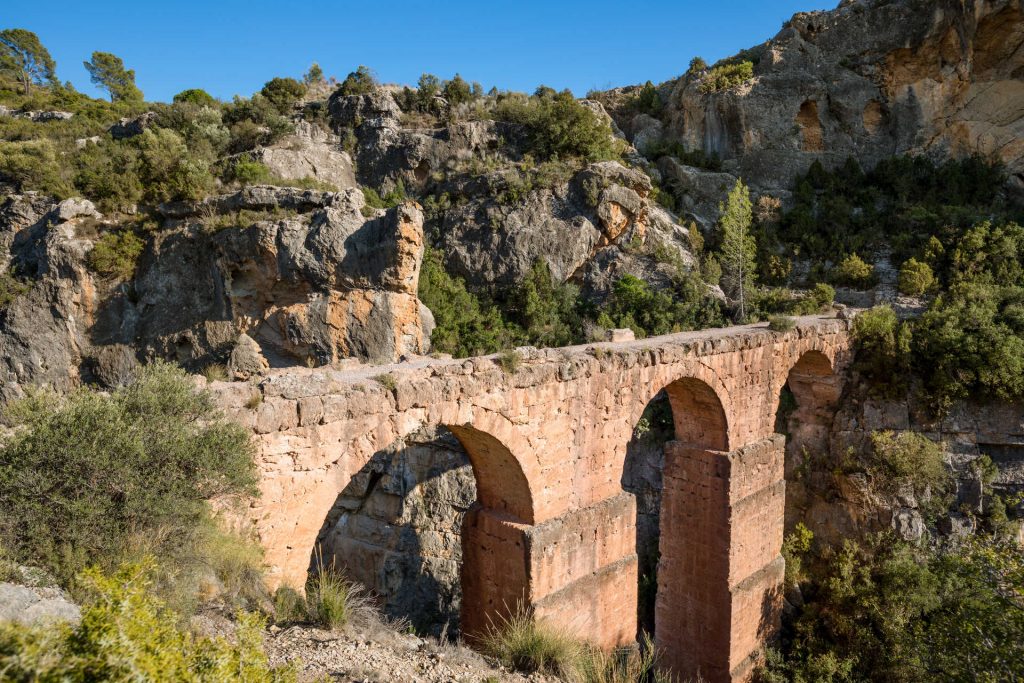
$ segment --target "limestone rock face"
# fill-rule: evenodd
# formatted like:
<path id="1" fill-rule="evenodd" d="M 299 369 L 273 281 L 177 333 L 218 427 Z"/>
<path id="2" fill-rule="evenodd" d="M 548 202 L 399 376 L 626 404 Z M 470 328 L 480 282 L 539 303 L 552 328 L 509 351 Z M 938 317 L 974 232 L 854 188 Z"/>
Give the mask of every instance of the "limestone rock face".
<path id="1" fill-rule="evenodd" d="M 815 160 L 834 167 L 853 155 L 865 168 L 895 154 L 993 155 L 1005 162 L 1012 176 L 1024 176 L 1024 10 L 1018 0 L 896 0 L 884 3 L 859 0 L 844 2 L 833 11 L 796 14 L 773 39 L 749 51 L 756 64 L 754 79 L 745 85 L 718 93 L 702 94 L 697 79 L 686 75 L 664 86 L 670 93 L 664 117 L 666 137 L 682 142 L 688 148 L 719 154 L 729 169 L 760 189 L 783 189 Z"/>
<path id="2" fill-rule="evenodd" d="M 24 625 L 31 626 L 61 622 L 77 622 L 81 615 L 79 607 L 71 601 L 61 589 L 54 587 L 31 587 L 10 583 L 0 582 L 0 622 L 10 621 Z"/>
<path id="3" fill-rule="evenodd" d="M 103 217 L 84 199 L 57 202 L 31 194 L 9 196 L 0 207 L 0 266 L 18 273 L 13 299 L 0 312 L 0 402 L 21 396 L 25 384 L 45 384 L 64 392 L 87 380 L 112 388 L 130 380 L 139 362 L 163 356 L 193 369 L 228 360 L 241 334 L 257 346 L 237 371 L 248 376 L 266 368 L 257 359 L 261 353 L 275 365 L 332 363 L 347 358 L 392 362 L 403 355 L 424 353 L 429 344 L 417 291 L 423 247 L 422 210 L 412 202 L 365 217 L 363 193 L 355 189 L 337 193 L 254 185 L 234 194 L 162 206 L 165 226 L 149 235 L 134 275 L 128 282 L 112 281 L 91 271 L 87 259 Z"/>
<path id="4" fill-rule="evenodd" d="M 448 268 L 476 286 L 509 287 L 521 282 L 536 261 L 546 261 L 556 281 L 577 281 L 590 293 L 605 292 L 613 280 L 627 272 L 657 280 L 660 264 L 639 246 L 658 243 L 678 253 L 685 265 L 693 262 L 686 248 L 685 234 L 670 216 L 650 200 L 652 185 L 647 174 L 614 162 L 595 162 L 560 184 L 531 191 L 513 203 L 501 201 L 518 177 L 501 170 L 476 179 L 461 191 L 472 198 L 449 210 L 444 217 L 440 245 L 446 255 Z"/>
<path id="5" fill-rule="evenodd" d="M 200 364 L 229 354 L 240 332 L 257 341 L 272 364 L 287 364 L 296 360 L 325 365 L 349 356 L 374 361 L 393 360 L 406 353 L 421 353 L 424 344 L 416 291 L 423 247 L 422 213 L 417 204 L 408 203 L 368 219 L 362 215 L 362 192 L 350 190 L 342 193 L 303 194 L 303 198 L 320 207 L 308 213 L 258 221 L 248 226 L 230 227 L 211 234 L 199 223 L 188 222 L 155 237 L 143 257 L 136 281 L 139 317 L 136 339 L 151 354 L 174 357 L 184 363 Z M 297 202 L 294 195 L 284 195 L 285 204 Z"/>
<path id="6" fill-rule="evenodd" d="M 339 190 L 356 187 L 352 160 L 348 153 L 340 149 L 340 143 L 337 137 L 314 125 L 300 120 L 296 125 L 296 132 L 272 146 L 260 148 L 250 154 L 265 165 L 273 175 L 284 179 L 299 180 L 311 178 L 330 185 Z"/>

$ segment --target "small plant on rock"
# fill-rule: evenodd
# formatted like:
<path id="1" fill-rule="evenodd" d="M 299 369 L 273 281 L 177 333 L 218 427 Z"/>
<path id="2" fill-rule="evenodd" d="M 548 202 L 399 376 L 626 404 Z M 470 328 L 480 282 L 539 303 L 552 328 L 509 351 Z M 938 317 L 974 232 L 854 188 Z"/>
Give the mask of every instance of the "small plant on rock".
<path id="1" fill-rule="evenodd" d="M 792 330 L 795 328 L 796 322 L 792 317 L 777 315 L 769 316 L 769 329 L 776 332 L 787 332 Z"/>
<path id="2" fill-rule="evenodd" d="M 513 376 L 517 371 L 521 363 L 522 359 L 517 351 L 513 350 L 509 350 L 502 353 L 497 357 L 496 361 L 505 373 Z"/>

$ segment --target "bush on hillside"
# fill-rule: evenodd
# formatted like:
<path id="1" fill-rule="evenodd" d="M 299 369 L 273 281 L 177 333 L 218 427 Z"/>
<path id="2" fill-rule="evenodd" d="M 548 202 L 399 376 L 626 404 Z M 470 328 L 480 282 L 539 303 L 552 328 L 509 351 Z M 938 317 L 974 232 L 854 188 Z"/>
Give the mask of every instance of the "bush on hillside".
<path id="1" fill-rule="evenodd" d="M 187 374 L 167 363 L 157 362 L 141 369 L 132 383 L 108 395 L 82 389 L 61 398 L 41 391 L 9 406 L 4 416 L 18 428 L 0 449 L 0 543 L 25 563 L 42 566 L 66 582 L 84 566 L 97 564 L 110 570 L 142 543 L 170 565 L 194 552 L 211 514 L 208 501 L 256 494 L 252 444 L 247 430 L 219 416 L 208 393 L 197 391 Z"/>
<path id="2" fill-rule="evenodd" d="M 862 289 L 870 287 L 873 281 L 874 267 L 866 262 L 854 252 L 845 258 L 837 264 L 830 274 L 831 280 L 837 284 Z"/>
<path id="3" fill-rule="evenodd" d="M 221 683 L 228 680 L 246 683 L 295 683 L 297 676 L 294 666 L 272 667 L 263 649 L 262 636 L 263 621 L 255 615 L 241 613 L 233 640 L 198 636 L 179 626 L 179 617 L 152 593 L 154 568 L 151 560 L 141 564 L 125 565 L 109 576 L 96 569 L 87 570 L 82 577 L 82 585 L 89 597 L 78 625 L 48 625 L 28 627 L 12 623 L 0 624 L 0 669 L 6 681 L 190 681 L 196 683 Z"/>
<path id="4" fill-rule="evenodd" d="M 768 683 L 883 681 L 1013 681 L 1024 668 L 1024 559 L 1017 545 L 979 536 L 947 547 L 917 546 L 885 534 L 857 542 L 848 539 L 840 548 L 827 548 L 803 561 L 813 563 L 812 581 L 803 587 L 804 602 L 787 625 L 781 651 L 770 652 L 760 678 Z"/>
<path id="5" fill-rule="evenodd" d="M 609 123 L 579 101 L 568 90 L 558 93 L 539 90 L 540 94 L 530 97 L 511 95 L 501 98 L 494 110 L 494 118 L 522 125 L 526 129 L 528 151 L 539 159 L 545 160 L 557 157 L 578 157 L 591 161 L 616 158 L 614 140 Z"/>
<path id="6" fill-rule="evenodd" d="M 98 273 L 124 280 L 130 279 L 135 272 L 137 261 L 143 250 L 145 243 L 133 231 L 126 229 L 104 233 L 94 244 L 88 256 L 88 262 L 91 269 Z"/>
<path id="7" fill-rule="evenodd" d="M 731 61 L 717 64 L 701 77 L 700 84 L 700 90 L 705 93 L 713 93 L 728 89 L 745 83 L 753 78 L 754 63 L 750 61 L 742 60 L 740 61 Z"/>
<path id="8" fill-rule="evenodd" d="M 275 77 L 266 83 L 259 93 L 264 97 L 282 114 L 286 114 L 290 112 L 296 102 L 305 94 L 306 86 L 298 80 L 288 77 Z"/>
<path id="9" fill-rule="evenodd" d="M 911 258 L 901 266 L 898 278 L 898 288 L 901 293 L 912 296 L 918 296 L 930 290 L 934 284 L 935 280 L 931 267 L 926 263 Z"/>

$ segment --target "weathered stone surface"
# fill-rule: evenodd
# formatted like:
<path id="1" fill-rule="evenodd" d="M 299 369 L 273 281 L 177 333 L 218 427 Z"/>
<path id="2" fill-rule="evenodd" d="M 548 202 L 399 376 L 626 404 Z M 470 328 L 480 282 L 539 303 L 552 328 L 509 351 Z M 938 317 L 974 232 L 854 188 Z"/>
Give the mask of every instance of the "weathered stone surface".
<path id="1" fill-rule="evenodd" d="M 298 216 L 260 221 L 246 227 L 226 228 L 212 235 L 195 223 L 162 233 L 154 239 L 143 258 L 136 280 L 140 315 L 136 337 L 157 355 L 177 357 L 180 362 L 197 363 L 227 356 L 240 332 L 255 338 L 272 363 L 291 358 L 326 364 L 348 357 L 385 361 L 425 350 L 416 291 L 423 246 L 421 210 L 411 202 L 368 219 L 362 216 L 363 194 L 353 189 L 340 194 L 283 194 L 286 208 L 309 201 L 322 207 Z M 251 193 L 243 199 L 221 203 L 258 205 L 265 201 Z"/>
<path id="2" fill-rule="evenodd" d="M 33 587 L 11 583 L 0 582 L 0 622 L 9 621 L 29 626 L 52 624 L 56 622 L 77 622 L 81 616 L 79 607 L 71 601 L 65 592 L 55 587 Z"/>
<path id="3" fill-rule="evenodd" d="M 334 187 L 338 190 L 356 187 L 352 159 L 348 153 L 340 149 L 339 139 L 316 125 L 299 120 L 294 134 L 286 137 L 272 146 L 259 148 L 250 153 L 252 158 L 263 163 L 273 175 L 284 179 L 299 180 L 311 178 Z"/>
<path id="4" fill-rule="evenodd" d="M 120 119 L 117 123 L 110 127 L 108 131 L 115 140 L 127 139 L 141 134 L 155 123 L 158 115 L 154 112 L 146 112 L 135 117 L 129 117 Z"/>
<path id="5" fill-rule="evenodd" d="M 851 155 L 867 168 L 893 154 L 995 155 L 1007 164 L 1011 176 L 1024 173 L 1024 86 L 1019 73 L 1024 63 L 1024 11 L 1016 0 L 955 2 L 950 0 L 928 3 L 906 0 L 882 3 L 861 0 L 843 3 L 833 11 L 799 13 L 772 39 L 749 52 L 757 62 L 753 82 L 711 95 L 700 92 L 698 80 L 686 75 L 663 87 L 670 92 L 664 118 L 666 135 L 690 148 L 720 155 L 727 167 L 760 189 L 787 189 L 793 177 L 818 159 L 828 166 L 840 165 Z"/>
<path id="6" fill-rule="evenodd" d="M 231 353 L 228 365 L 228 369 L 234 378 L 240 380 L 246 380 L 262 374 L 269 370 L 269 364 L 264 356 L 258 343 L 246 334 L 242 333 L 239 337 Z"/>
<path id="7" fill-rule="evenodd" d="M 814 317 L 800 319 L 794 331 L 780 334 L 759 326 L 713 330 L 598 346 L 522 351 L 523 363 L 514 375 L 504 372 L 493 357 L 464 360 L 423 360 L 379 368 L 272 371 L 259 387 L 265 398 L 256 410 L 247 409 L 248 393 L 217 391 L 228 413 L 253 426 L 258 438 L 262 496 L 252 509 L 252 522 L 259 531 L 275 581 L 301 585 L 315 544 L 325 526 L 336 544 L 359 552 L 342 554 L 366 563 L 361 569 L 383 586 L 411 586 L 407 568 L 397 572 L 407 578 L 389 584 L 380 567 L 410 567 L 409 547 L 420 546 L 433 555 L 423 559 L 425 577 L 452 576 L 455 567 L 448 542 L 434 530 L 420 531 L 395 546 L 400 533 L 387 527 L 394 521 L 413 522 L 416 498 L 404 480 L 405 497 L 374 495 L 385 482 L 364 467 L 390 448 L 403 449 L 407 439 L 422 430 L 445 427 L 457 438 L 474 470 L 477 511 L 465 519 L 462 534 L 462 587 L 476 609 L 461 612 L 464 629 L 524 597 L 567 626 L 580 609 L 594 610 L 581 635 L 608 645 L 632 635 L 635 616 L 637 564 L 632 496 L 625 512 L 598 524 L 597 542 L 567 553 L 540 551 L 593 536 L 578 530 L 563 537 L 553 529 L 577 527 L 622 496 L 626 451 L 641 413 L 652 397 L 665 389 L 673 412 L 676 440 L 716 450 L 736 450 L 771 437 L 781 388 L 788 382 L 807 395 L 806 415 L 827 409 L 815 404 L 819 383 L 826 384 L 825 398 L 835 394 L 836 371 L 849 359 L 848 322 Z M 770 593 L 782 570 L 774 564 L 781 541 L 781 471 L 776 485 L 756 483 L 769 472 L 752 459 L 751 476 L 734 479 L 728 495 L 745 522 L 739 523 L 728 575 L 739 587 L 725 613 L 737 629 L 758 597 Z M 729 670 L 739 678 L 760 636 L 736 630 L 736 645 L 729 648 Z M 772 505 L 740 504 L 770 493 Z M 339 545 L 339 520 L 347 514 L 346 531 Z M 373 379 L 383 372 L 391 378 L 385 383 Z"/>

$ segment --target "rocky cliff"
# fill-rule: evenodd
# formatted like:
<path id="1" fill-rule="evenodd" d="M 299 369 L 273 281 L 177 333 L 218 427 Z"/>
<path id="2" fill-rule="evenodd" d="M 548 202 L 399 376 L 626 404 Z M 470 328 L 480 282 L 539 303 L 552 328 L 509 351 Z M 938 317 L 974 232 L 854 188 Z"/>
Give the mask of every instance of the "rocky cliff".
<path id="1" fill-rule="evenodd" d="M 699 68 L 658 87 L 664 107 L 657 118 L 625 107 L 611 107 L 619 124 L 642 152 L 668 140 L 681 143 L 685 148 L 720 157 L 725 170 L 774 195 L 789 190 L 794 177 L 816 161 L 833 168 L 852 156 L 868 169 L 881 159 L 902 154 L 928 154 L 940 158 L 980 154 L 1006 163 L 1013 186 L 1024 190 L 1024 9 L 1020 0 L 844 0 L 836 10 L 796 14 L 775 37 L 730 59 L 753 63 L 753 77 L 738 85 L 716 89 L 708 86 L 709 70 Z M 605 101 L 624 103 L 636 88 L 606 93 Z"/>
<path id="2" fill-rule="evenodd" d="M 269 365 L 324 364 L 351 357 L 367 360 L 393 360 L 410 353 L 425 353 L 429 343 L 430 313 L 421 306 L 416 295 L 423 246 L 422 211 L 412 202 L 387 210 L 366 210 L 361 191 L 323 192 L 253 185 L 233 194 L 216 196 L 200 202 L 164 205 L 160 226 L 147 234 L 134 274 L 127 278 L 97 273 L 90 258 L 102 230 L 116 229 L 86 201 L 57 202 L 31 194 L 10 196 L 0 209 L 5 267 L 18 276 L 11 299 L 0 314 L 0 350 L 3 398 L 18 396 L 25 384 L 47 384 L 64 391 L 86 379 L 113 387 L 127 378 L 138 361 L 165 356 L 195 370 L 227 362 L 242 335 L 255 340 Z"/>

